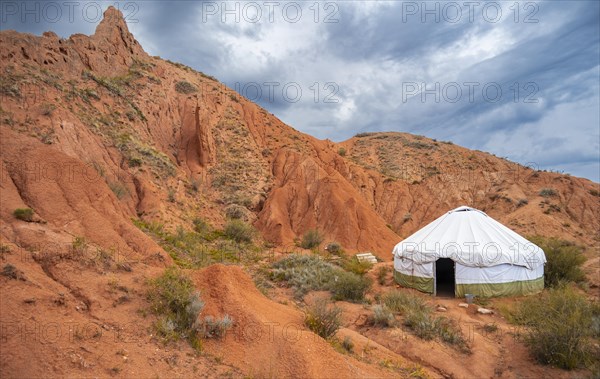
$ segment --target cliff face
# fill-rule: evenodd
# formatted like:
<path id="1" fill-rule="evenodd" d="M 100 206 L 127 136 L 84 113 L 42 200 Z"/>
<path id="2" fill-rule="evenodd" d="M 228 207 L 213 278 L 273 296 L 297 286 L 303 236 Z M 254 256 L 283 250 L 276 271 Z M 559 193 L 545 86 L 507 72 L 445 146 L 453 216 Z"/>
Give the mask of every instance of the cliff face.
<path id="1" fill-rule="evenodd" d="M 124 245 L 152 244 L 132 230 L 130 219 L 138 217 L 188 227 L 192 218 L 201 217 L 219 226 L 224 222 L 224 208 L 233 203 L 247 208 L 253 221 L 265 238 L 279 245 L 290 244 L 309 229 L 318 228 L 329 241 L 337 241 L 350 250 L 370 250 L 387 260 L 392 245 L 449 209 L 465 204 L 480 208 L 522 234 L 557 235 L 590 246 L 598 240 L 599 219 L 597 185 L 585 179 L 537 171 L 489 155 L 421 137 L 397 133 L 382 133 L 360 136 L 339 144 L 305 136 L 212 78 L 184 66 L 147 55 L 129 31 L 119 11 L 109 8 L 93 36 L 74 35 L 64 40 L 49 32 L 40 37 L 8 31 L 0 32 L 2 89 L 3 187 L 7 189 L 1 205 L 3 235 L 11 239 L 19 233 L 11 214 L 16 207 L 29 205 L 55 232 L 80 235 L 102 244 L 118 237 Z M 48 177 L 44 185 L 30 185 L 30 171 L 23 172 L 21 164 L 59 167 L 60 171 L 72 164 L 84 170 L 66 184 Z M 89 176 L 93 176 L 93 188 L 83 189 Z M 544 188 L 553 190 L 550 196 L 539 195 Z M 93 216 L 79 207 L 94 210 Z"/>

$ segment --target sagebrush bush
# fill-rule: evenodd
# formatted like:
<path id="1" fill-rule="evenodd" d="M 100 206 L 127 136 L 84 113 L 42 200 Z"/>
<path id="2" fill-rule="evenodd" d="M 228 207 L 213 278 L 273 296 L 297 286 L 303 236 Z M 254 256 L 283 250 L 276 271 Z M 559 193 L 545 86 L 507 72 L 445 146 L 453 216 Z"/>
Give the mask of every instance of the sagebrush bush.
<path id="1" fill-rule="evenodd" d="M 251 243 L 256 233 L 254 228 L 250 225 L 240 220 L 234 219 L 227 222 L 224 229 L 224 233 L 226 237 L 240 243 L 244 242 L 247 243 Z"/>
<path id="2" fill-rule="evenodd" d="M 227 217 L 231 219 L 241 219 L 245 220 L 247 217 L 248 210 L 244 207 L 236 204 L 232 204 L 225 208 L 225 212 L 226 216 Z"/>
<path id="3" fill-rule="evenodd" d="M 271 274 L 271 278 L 276 281 L 286 281 L 290 287 L 294 288 L 295 295 L 300 298 L 305 295 L 308 291 L 315 290 L 329 290 L 335 300 L 361 301 L 371 285 L 370 279 L 362 277 L 353 273 L 345 271 L 341 268 L 326 262 L 318 256 L 314 255 L 304 255 L 292 254 L 275 263 Z"/>
<path id="4" fill-rule="evenodd" d="M 349 272 L 339 270 L 333 279 L 329 284 L 328 288 L 332 293 L 334 300 L 343 300 L 355 302 L 363 300 L 366 293 L 371 288 L 371 279 Z"/>
<path id="5" fill-rule="evenodd" d="M 230 316 L 226 314 L 223 318 L 219 319 L 211 316 L 206 316 L 203 321 L 201 329 L 204 337 L 207 338 L 220 338 L 224 336 L 227 330 L 231 328 L 233 324 L 233 320 Z"/>
<path id="6" fill-rule="evenodd" d="M 547 261 L 544 268 L 544 283 L 546 287 L 555 287 L 559 285 L 563 282 L 581 282 L 585 281 L 585 275 L 581 267 L 586 260 L 580 247 L 571 242 L 555 238 L 547 238 L 536 236 L 528 239 L 544 250 Z"/>
<path id="7" fill-rule="evenodd" d="M 24 221 L 29 222 L 33 221 L 33 217 L 34 213 L 33 209 L 29 208 L 18 208 L 14 210 L 13 215 L 18 219 Z"/>
<path id="8" fill-rule="evenodd" d="M 306 232 L 303 236 L 301 241 L 300 246 L 305 249 L 312 249 L 319 246 L 322 242 L 323 238 L 318 230 L 314 229 L 311 229 Z"/>
<path id="9" fill-rule="evenodd" d="M 533 355 L 539 362 L 559 367 L 565 369 L 573 369 L 586 365 L 590 368 L 599 364 L 597 356 L 592 354 L 591 338 L 598 337 L 597 325 L 600 315 L 598 304 L 589 302 L 584 295 L 577 293 L 575 289 L 569 286 L 552 289 L 538 296 L 527 299 L 519 304 L 516 312 L 515 319 L 519 324 L 526 326 L 526 342 Z"/>
<path id="10" fill-rule="evenodd" d="M 303 297 L 308 291 L 315 290 L 327 290 L 336 273 L 342 270 L 326 262 L 318 256 L 312 255 L 304 255 L 292 254 L 273 264 L 273 270 L 271 274 L 272 279 L 278 281 L 286 281 L 294 290 L 296 297 Z"/>
<path id="11" fill-rule="evenodd" d="M 196 332 L 198 327 L 197 320 L 200 313 L 204 306 L 204 302 L 200 298 L 200 294 L 196 291 L 192 280 L 180 270 L 173 266 L 166 268 L 163 274 L 156 278 L 148 281 L 149 288 L 147 292 L 147 298 L 150 303 L 150 308 L 153 313 L 160 317 L 156 325 L 157 332 L 166 339 L 172 339 L 187 338 L 192 342 L 196 337 Z"/>
<path id="12" fill-rule="evenodd" d="M 305 325 L 311 330 L 323 338 L 327 339 L 333 336 L 341 326 L 341 319 L 342 309 L 334 305 L 329 305 L 329 302 L 323 299 L 319 299 L 311 306 L 307 308 L 305 319 Z"/>
<path id="13" fill-rule="evenodd" d="M 327 244 L 326 249 L 329 253 L 336 255 L 338 255 L 342 253 L 343 251 L 341 244 L 340 244 L 336 242 L 330 242 L 332 243 Z"/>
<path id="14" fill-rule="evenodd" d="M 373 307 L 373 314 L 371 320 L 374 325 L 384 327 L 390 327 L 394 325 L 395 321 L 394 315 L 391 310 L 384 305 L 378 304 Z"/>

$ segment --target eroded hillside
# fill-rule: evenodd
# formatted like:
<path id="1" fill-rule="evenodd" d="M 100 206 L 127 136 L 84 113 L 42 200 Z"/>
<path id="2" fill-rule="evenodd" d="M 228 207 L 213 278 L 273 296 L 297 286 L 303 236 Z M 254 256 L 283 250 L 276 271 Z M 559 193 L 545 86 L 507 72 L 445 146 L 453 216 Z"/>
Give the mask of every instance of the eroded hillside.
<path id="1" fill-rule="evenodd" d="M 563 237 L 587 247 L 590 255 L 597 253 L 600 224 L 598 185 L 585 179 L 533 170 L 487 154 L 420 137 L 397 133 L 359 135 L 342 143 L 319 140 L 297 131 L 212 78 L 183 65 L 147 55 L 129 31 L 120 11 L 110 8 L 92 36 L 77 34 L 63 40 L 50 31 L 39 37 L 10 31 L 0 31 L 0 229 L 2 266 L 13 269 L 1 278 L 2 350 L 0 368 L 11 376 L 27 377 L 109 375 L 126 377 L 163 375 L 188 376 L 265 376 L 336 375 L 340 377 L 410 375 L 411 360 L 347 329 L 374 357 L 344 356 L 303 327 L 301 312 L 285 300 L 278 303 L 259 294 L 241 268 L 215 266 L 189 273 L 207 295 L 207 308 L 218 314 L 229 312 L 238 318 L 234 333 L 252 320 L 267 325 L 285 321 L 299 325 L 300 342 L 294 345 L 270 341 L 232 340 L 225 345 L 209 342 L 206 349 L 213 355 L 196 357 L 186 344 L 164 347 L 156 337 L 146 314 L 145 283 L 175 261 L 195 270 L 216 261 L 191 256 L 181 261 L 179 242 L 206 244 L 210 254 L 227 252 L 234 244 L 219 237 L 228 215 L 234 214 L 259 229 L 261 243 L 253 248 L 258 258 L 249 258 L 249 270 L 268 253 L 288 251 L 307 230 L 318 229 L 328 242 L 337 241 L 349 252 L 370 250 L 387 262 L 393 245 L 447 210 L 464 204 L 478 207 L 521 233 Z M 277 358 L 277 362 L 252 360 L 258 350 Z M 16 218 L 15 209 L 33 209 L 32 217 Z M 58 325 L 59 337 L 47 336 L 48 325 Z M 598 272 L 598 258 L 591 260 L 590 273 Z M 327 359 L 327 370 L 314 362 L 318 358 Z M 379 363 L 383 359 L 395 362 L 392 369 Z M 224 346 L 237 351 L 225 358 Z M 430 370 L 433 376 L 445 375 L 445 371 Z"/>

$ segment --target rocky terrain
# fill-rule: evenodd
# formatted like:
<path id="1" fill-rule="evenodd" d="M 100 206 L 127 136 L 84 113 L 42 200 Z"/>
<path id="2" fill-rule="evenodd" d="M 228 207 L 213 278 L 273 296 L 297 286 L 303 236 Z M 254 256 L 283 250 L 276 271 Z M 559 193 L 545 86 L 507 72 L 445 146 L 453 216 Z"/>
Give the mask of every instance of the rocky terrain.
<path id="1" fill-rule="evenodd" d="M 423 137 L 399 133 L 363 133 L 341 143 L 317 139 L 296 130 L 212 78 L 183 65 L 147 55 L 129 31 L 119 11 L 109 7 L 93 36 L 76 34 L 65 40 L 50 32 L 37 36 L 8 31 L 0 31 L 0 230 L 2 267 L 12 266 L 14 275 L 0 277 L 1 348 L 0 369 L 1 377 L 134 376 L 360 377 L 409 376 L 418 371 L 434 377 L 464 377 L 474 375 L 509 377 L 567 376 L 576 374 L 533 366 L 524 353 L 498 372 L 503 362 L 484 363 L 478 354 L 490 353 L 499 357 L 508 347 L 501 341 L 477 337 L 481 342 L 468 359 L 437 344 L 408 339 L 409 348 L 394 346 L 394 337 L 361 327 L 355 322 L 364 311 L 358 304 L 345 304 L 348 321 L 339 333 L 351 335 L 364 353 L 346 356 L 305 328 L 302 314 L 292 296 L 282 289 L 268 298 L 254 287 L 253 277 L 263 264 L 291 250 L 300 251 L 296 243 L 309 230 L 318 229 L 326 242 L 338 241 L 348 253 L 371 251 L 389 267 L 393 245 L 446 211 L 465 204 L 477 207 L 523 235 L 557 236 L 583 246 L 589 259 L 585 266 L 592 285 L 598 285 L 600 212 L 599 184 L 584 179 L 525 167 L 490 154 Z M 188 270 L 206 303 L 206 312 L 231 314 L 237 323 L 224 341 L 208 341 L 199 357 L 185 342 L 165 346 L 153 335 L 151 315 L 146 315 L 145 282 L 175 262 Z M 201 259 L 164 246 L 169 235 L 184 235 L 202 223 L 219 231 L 233 214 L 259 230 L 256 259 L 237 265 L 207 265 L 224 261 L 212 251 Z M 438 365 L 427 356 L 433 347 L 450 360 Z M 258 338 L 243 337 L 248 325 L 257 325 Z M 32 208 L 33 215 L 18 220 L 14 210 Z M 217 239 L 214 243 L 221 252 L 234 248 Z M 294 325 L 294 339 L 287 338 L 287 325 Z M 479 322 L 481 316 L 470 315 L 470 321 Z M 463 358 L 473 365 L 460 364 Z"/>

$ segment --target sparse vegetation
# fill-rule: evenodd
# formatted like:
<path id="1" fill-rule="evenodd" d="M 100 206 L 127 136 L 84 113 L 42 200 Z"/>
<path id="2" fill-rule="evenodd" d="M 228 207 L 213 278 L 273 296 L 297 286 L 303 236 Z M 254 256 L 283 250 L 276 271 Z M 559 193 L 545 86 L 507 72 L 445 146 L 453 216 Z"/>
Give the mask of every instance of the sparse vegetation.
<path id="1" fill-rule="evenodd" d="M 581 267 L 585 260 L 582 252 L 582 248 L 571 242 L 555 238 L 547 238 L 536 236 L 528 239 L 544 250 L 546 256 L 547 262 L 544 268 L 544 283 L 546 287 L 555 287 L 564 282 L 573 282 L 577 283 L 585 280 L 585 275 Z"/>
<path id="2" fill-rule="evenodd" d="M 354 348 L 354 344 L 352 340 L 349 336 L 347 336 L 342 340 L 341 345 L 347 353 L 352 353 Z"/>
<path id="3" fill-rule="evenodd" d="M 369 262 L 365 261 L 361 261 L 354 255 L 352 258 L 345 260 L 343 264 L 343 268 L 348 271 L 362 276 L 372 268 L 373 264 Z"/>
<path id="4" fill-rule="evenodd" d="M 196 291 L 193 283 L 191 279 L 176 267 L 171 266 L 166 269 L 162 275 L 149 281 L 149 289 L 147 293 L 147 298 L 150 303 L 151 311 L 159 317 L 155 325 L 158 334 L 166 340 L 176 340 L 182 338 L 188 339 L 192 345 L 199 346 L 196 333 L 199 327 L 197 319 L 204 306 L 204 302 L 200 298 L 200 294 Z"/>
<path id="5" fill-rule="evenodd" d="M 385 305 L 378 304 L 373 307 L 373 314 L 371 320 L 374 325 L 384 327 L 390 327 L 394 325 L 395 319 L 392 311 Z"/>
<path id="6" fill-rule="evenodd" d="M 306 232 L 303 236 L 301 241 L 300 246 L 305 249 L 312 249 L 317 247 L 322 243 L 323 239 L 323 238 L 319 231 L 315 229 L 311 229 Z"/>
<path id="7" fill-rule="evenodd" d="M 305 317 L 305 325 L 311 330 L 323 338 L 327 339 L 333 336 L 341 326 L 341 319 L 342 309 L 334 305 L 330 305 L 329 302 L 323 299 L 319 299 L 312 306 L 308 307 Z"/>
<path id="8" fill-rule="evenodd" d="M 71 247 L 72 247 L 73 252 L 80 254 L 86 253 L 85 252 L 88 246 L 86 239 L 82 236 L 75 236 L 72 241 Z"/>
<path id="9" fill-rule="evenodd" d="M 43 103 L 40 108 L 40 113 L 44 116 L 50 116 L 56 108 L 57 107 L 53 104 L 49 103 Z"/>
<path id="10" fill-rule="evenodd" d="M 230 316 L 226 314 L 221 319 L 215 318 L 211 316 L 206 316 L 202 324 L 202 333 L 205 338 L 220 338 L 224 336 L 227 330 L 231 328 L 233 324 L 233 320 Z"/>
<path id="11" fill-rule="evenodd" d="M 224 229 L 224 233 L 226 237 L 239 243 L 243 242 L 247 243 L 251 243 L 256 233 L 255 229 L 250 225 L 240 220 L 234 219 L 227 222 Z"/>
<path id="12" fill-rule="evenodd" d="M 364 296 L 371 286 L 371 281 L 369 278 L 363 277 L 353 273 L 340 270 L 336 273 L 333 281 L 329 283 L 328 288 L 332 293 L 334 300 L 343 300 L 355 302 L 362 301 Z"/>
<path id="13" fill-rule="evenodd" d="M 592 196 L 599 197 L 600 197 L 600 191 L 595 189 L 590 189 L 589 192 Z"/>
<path id="14" fill-rule="evenodd" d="M 555 189 L 549 188 L 543 188 L 539 191 L 539 195 L 543 197 L 550 197 L 555 196 L 557 195 L 557 191 Z"/>
<path id="15" fill-rule="evenodd" d="M 371 286 L 370 280 L 344 270 L 338 267 L 326 262 L 318 256 L 310 255 L 302 255 L 292 254 L 274 264 L 271 274 L 271 278 L 276 281 L 286 281 L 289 286 L 293 288 L 297 297 L 302 298 L 308 291 L 315 290 L 330 290 L 335 300 L 359 301 L 363 299 L 365 294 Z"/>
<path id="16" fill-rule="evenodd" d="M 177 92 L 184 94 L 190 94 L 194 93 L 198 91 L 197 87 L 190 83 L 186 81 L 180 81 L 175 84 L 175 88 Z"/>
<path id="17" fill-rule="evenodd" d="M 13 213 L 14 217 L 20 220 L 28 222 L 32 222 L 34 213 L 33 209 L 29 208 L 16 208 Z"/>
<path id="18" fill-rule="evenodd" d="M 343 251 L 341 244 L 340 244 L 336 242 L 332 242 L 328 244 L 327 243 L 326 250 L 330 253 L 336 255 L 340 255 Z"/>
<path id="19" fill-rule="evenodd" d="M 227 217 L 231 219 L 246 219 L 247 217 L 248 210 L 244 207 L 240 205 L 236 204 L 232 204 L 225 208 L 225 212 L 226 216 Z"/>
<path id="20" fill-rule="evenodd" d="M 322 290 L 327 289 L 335 274 L 341 270 L 341 269 L 326 262 L 318 256 L 291 254 L 274 264 L 271 274 L 271 278 L 276 281 L 286 281 L 288 285 L 294 289 L 295 297 L 303 297 L 308 291 L 315 290 Z"/>
<path id="21" fill-rule="evenodd" d="M 430 306 L 425 301 L 423 297 L 409 292 L 393 291 L 386 294 L 382 297 L 382 303 L 392 311 L 400 313 L 403 317 L 403 324 L 412 330 L 414 334 L 423 339 L 430 340 L 436 338 L 456 347 L 460 351 L 466 353 L 470 353 L 470 348 L 459 326 L 452 320 L 445 317 L 435 317 Z"/>
<path id="22" fill-rule="evenodd" d="M 109 182 L 108 185 L 111 190 L 120 201 L 122 199 L 129 195 L 129 190 L 120 182 L 117 181 L 113 182 Z"/>
<path id="23" fill-rule="evenodd" d="M 15 267 L 14 265 L 10 264 L 6 264 L 3 268 L 1 274 L 11 279 L 17 280 L 25 280 L 25 278 L 23 272 Z"/>
<path id="24" fill-rule="evenodd" d="M 533 355 L 540 363 L 552 365 L 565 369 L 574 369 L 585 365 L 591 368 L 598 366 L 598 356 L 593 354 L 594 349 L 591 345 L 591 339 L 600 337 L 600 306 L 590 302 L 573 288 L 568 286 L 552 289 L 538 296 L 526 299 L 519 306 L 515 316 L 516 322 L 527 327 L 525 340 Z"/>
<path id="25" fill-rule="evenodd" d="M 528 204 L 528 200 L 524 198 L 520 199 L 519 199 L 516 204 L 517 208 L 519 208 L 523 206 Z"/>
<path id="26" fill-rule="evenodd" d="M 389 268 L 386 266 L 380 266 L 377 272 L 377 276 L 378 282 L 380 285 L 384 285 L 386 281 L 387 275 L 389 271 Z"/>
<path id="27" fill-rule="evenodd" d="M 338 154 L 343 157 L 346 156 L 346 149 L 342 147 L 338 149 Z"/>

